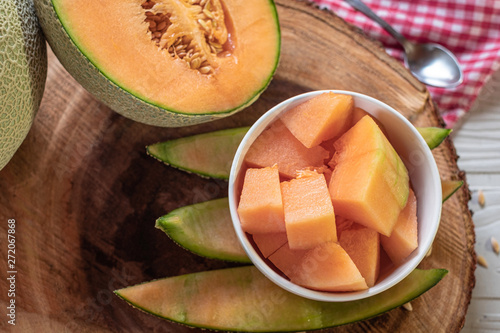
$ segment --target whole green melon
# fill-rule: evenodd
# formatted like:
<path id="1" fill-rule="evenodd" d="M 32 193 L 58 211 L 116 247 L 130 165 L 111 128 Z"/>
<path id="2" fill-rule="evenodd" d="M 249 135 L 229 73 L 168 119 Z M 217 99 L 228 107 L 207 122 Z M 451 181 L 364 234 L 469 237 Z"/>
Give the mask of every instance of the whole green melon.
<path id="1" fill-rule="evenodd" d="M 115 111 L 133 120 L 152 125 L 167 127 L 179 127 L 213 120 L 231 115 L 254 102 L 270 83 L 278 64 L 280 52 L 280 31 L 276 8 L 273 0 L 148 0 L 117 1 L 86 0 L 35 0 L 35 7 L 47 40 L 62 65 L 79 83 L 98 99 Z"/>
<path id="2" fill-rule="evenodd" d="M 28 133 L 40 104 L 44 89 L 47 72 L 47 57 L 45 40 L 38 23 L 33 4 L 31 0 L 0 0 L 0 94 L 1 98 L 0 109 L 0 170 L 8 163 L 23 141 Z"/>

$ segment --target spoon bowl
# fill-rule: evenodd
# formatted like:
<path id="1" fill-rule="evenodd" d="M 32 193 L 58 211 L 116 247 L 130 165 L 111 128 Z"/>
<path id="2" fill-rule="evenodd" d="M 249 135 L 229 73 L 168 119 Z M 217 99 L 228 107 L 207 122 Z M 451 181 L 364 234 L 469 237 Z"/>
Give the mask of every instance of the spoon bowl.
<path id="1" fill-rule="evenodd" d="M 409 41 L 385 21 L 377 15 L 365 4 L 359 0 L 346 0 L 351 6 L 373 20 L 396 39 L 403 47 L 405 52 L 405 64 L 417 79 L 426 85 L 443 88 L 453 88 L 459 85 L 463 82 L 463 74 L 458 61 L 451 51 L 441 45 L 433 43 L 421 44 Z"/>

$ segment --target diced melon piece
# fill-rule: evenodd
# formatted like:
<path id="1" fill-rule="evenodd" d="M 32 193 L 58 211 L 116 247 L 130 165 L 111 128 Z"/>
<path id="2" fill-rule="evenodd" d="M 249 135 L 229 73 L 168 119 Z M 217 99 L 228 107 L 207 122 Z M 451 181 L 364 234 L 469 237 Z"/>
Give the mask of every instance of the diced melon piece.
<path id="1" fill-rule="evenodd" d="M 329 193 L 324 175 L 311 172 L 307 176 L 280 183 L 281 187 L 284 211 L 286 231 L 290 248 L 293 249 L 307 249 L 312 248 L 324 242 L 333 241 L 337 241 L 334 211 Z"/>
<path id="2" fill-rule="evenodd" d="M 300 259 L 309 251 L 307 250 L 294 250 L 290 249 L 289 245 L 287 242 L 271 255 L 267 258 L 282 272 L 288 277 L 292 275 L 297 268 L 297 264 Z"/>
<path id="3" fill-rule="evenodd" d="M 260 233 L 281 232 L 285 231 L 284 217 L 279 175 L 277 166 L 258 169 L 247 169 L 244 180 L 240 200 L 237 211 L 241 221 L 242 229 L 252 234 Z"/>
<path id="4" fill-rule="evenodd" d="M 340 163 L 336 167 L 333 172 L 329 186 L 331 197 L 336 214 L 373 229 L 385 235 L 390 235 L 397 221 L 401 209 L 392 192 L 393 189 L 389 187 L 383 176 L 385 172 L 390 172 L 391 166 L 386 162 L 385 154 L 379 150 L 373 153 L 363 155 L 363 156 Z"/>
<path id="5" fill-rule="evenodd" d="M 371 116 L 365 116 L 340 138 L 333 144 L 336 152 L 330 163 L 330 167 L 335 167 L 338 163 L 355 159 L 363 155 L 377 151 L 383 151 L 388 164 L 392 166 L 392 172 L 388 169 L 383 175 L 391 189 L 393 194 L 402 210 L 406 204 L 409 188 L 409 176 L 405 165 L 380 128 Z"/>
<path id="6" fill-rule="evenodd" d="M 282 246 L 287 243 L 287 239 L 286 232 L 282 232 L 280 233 L 270 233 L 254 234 L 253 239 L 256 245 L 264 257 L 267 258 Z"/>
<path id="7" fill-rule="evenodd" d="M 324 148 L 320 147 L 307 148 L 299 141 L 292 134 L 280 120 L 277 120 L 267 129 L 263 131 L 253 143 L 245 156 L 245 162 L 251 167 L 268 167 L 277 164 L 280 174 L 288 178 L 295 178 L 297 175 L 297 171 L 309 167 L 320 167 L 324 165 L 324 160 L 329 157 L 329 153 Z"/>
<path id="8" fill-rule="evenodd" d="M 346 230 L 350 229 L 356 226 L 357 226 L 356 223 L 341 216 L 337 215 L 336 216 L 336 223 L 337 237 L 340 238 L 343 231 Z"/>
<path id="9" fill-rule="evenodd" d="M 354 227 L 343 231 L 339 238 L 339 242 L 342 247 L 347 253 L 353 261 L 365 280 L 368 287 L 373 287 L 379 275 L 380 267 L 380 238 L 379 233 L 372 229 L 364 227 Z"/>
<path id="10" fill-rule="evenodd" d="M 384 249 L 395 265 L 399 265 L 417 248 L 418 244 L 417 215 L 417 201 L 414 192 L 410 189 L 408 201 L 406 207 L 402 210 L 392 233 L 389 237 L 381 236 L 381 243 Z"/>
<path id="11" fill-rule="evenodd" d="M 342 135 L 351 124 L 352 111 L 354 103 L 352 96 L 328 92 L 317 96 L 305 102 L 298 105 L 284 114 L 281 119 L 294 136 L 307 147 L 310 148 L 318 145 L 324 141 Z"/>
<path id="12" fill-rule="evenodd" d="M 291 281 L 297 284 L 311 289 L 336 292 L 345 291 L 353 291 L 367 289 L 368 287 L 362 275 L 352 260 L 343 248 L 338 244 L 334 242 L 327 242 L 310 250 L 303 256 L 298 259 L 295 269 L 290 273 L 289 277 Z"/>

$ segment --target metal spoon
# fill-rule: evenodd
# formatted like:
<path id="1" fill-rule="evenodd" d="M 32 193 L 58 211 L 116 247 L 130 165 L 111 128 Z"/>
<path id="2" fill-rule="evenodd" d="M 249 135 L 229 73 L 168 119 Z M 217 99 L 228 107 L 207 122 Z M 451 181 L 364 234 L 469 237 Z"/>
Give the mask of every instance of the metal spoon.
<path id="1" fill-rule="evenodd" d="M 403 47 L 405 52 L 404 59 L 406 65 L 418 80 L 430 86 L 445 88 L 452 88 L 461 84 L 463 80 L 463 73 L 455 56 L 446 48 L 438 44 L 433 43 L 421 44 L 408 41 L 405 37 L 391 27 L 388 23 L 378 16 L 365 4 L 359 0 L 345 0 L 354 8 L 370 18 L 377 23 L 397 40 Z"/>

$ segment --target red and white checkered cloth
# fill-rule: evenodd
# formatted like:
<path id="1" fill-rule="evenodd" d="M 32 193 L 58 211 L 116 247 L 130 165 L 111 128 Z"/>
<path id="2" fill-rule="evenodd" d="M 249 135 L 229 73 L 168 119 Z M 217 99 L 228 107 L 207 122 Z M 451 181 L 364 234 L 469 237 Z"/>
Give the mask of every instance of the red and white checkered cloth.
<path id="1" fill-rule="evenodd" d="M 443 45 L 452 51 L 458 59 L 464 73 L 464 83 L 457 88 L 447 89 L 428 87 L 433 99 L 437 104 L 448 127 L 453 127 L 462 116 L 468 111 L 484 85 L 495 71 L 500 68 L 500 1 L 494 0 L 363 0 L 371 9 L 410 40 L 421 42 L 434 42 Z M 361 28 L 371 37 L 383 43 L 388 53 L 403 62 L 403 50 L 392 37 L 373 21 L 354 9 L 343 0 L 310 0 L 316 3 L 322 8 L 328 8 L 347 21 Z"/>

